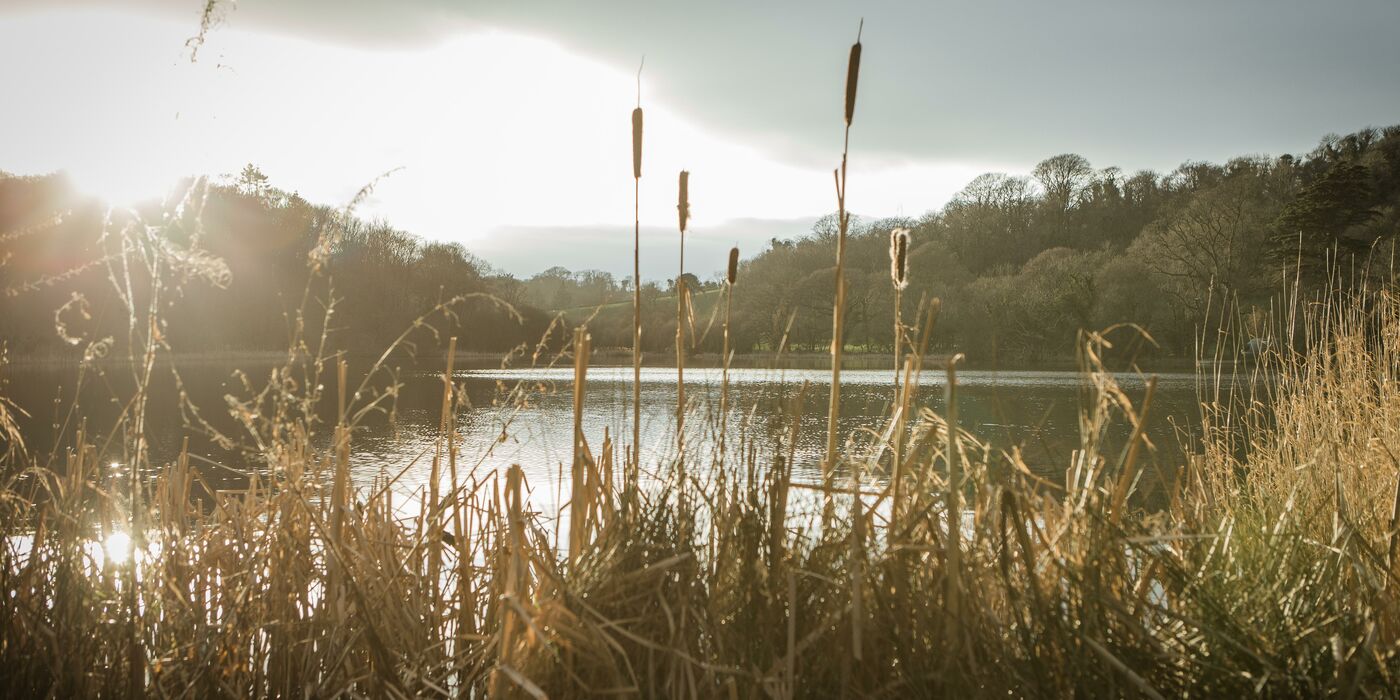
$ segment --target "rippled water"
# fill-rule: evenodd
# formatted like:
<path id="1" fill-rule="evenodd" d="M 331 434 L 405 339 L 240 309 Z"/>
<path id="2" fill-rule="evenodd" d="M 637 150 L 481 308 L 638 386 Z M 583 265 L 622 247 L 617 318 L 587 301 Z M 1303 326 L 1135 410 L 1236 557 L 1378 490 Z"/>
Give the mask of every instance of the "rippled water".
<path id="1" fill-rule="evenodd" d="M 572 370 L 468 369 L 454 375 L 468 400 L 457 408 L 459 471 L 481 474 L 516 463 L 524 468 L 540 506 L 565 489 L 561 479 L 572 456 Z M 1086 384 L 1078 373 L 1046 371 L 967 371 L 959 373 L 959 406 L 963 426 L 998 449 L 1019 448 L 1033 471 L 1058 482 L 1073 450 L 1079 445 L 1079 414 Z M 725 418 L 730 446 L 748 436 L 756 438 L 759 465 L 770 463 L 776 439 L 798 421 L 794 474 L 803 479 L 814 477 L 824 445 L 830 374 L 825 370 L 731 369 L 730 414 Z M 352 469 L 357 483 L 365 486 L 381 475 L 398 475 L 397 489 L 408 492 L 427 483 L 440 419 L 442 385 L 440 373 L 401 374 L 403 384 L 395 421 L 371 421 L 354 435 Z M 24 424 L 31 448 L 41 452 L 71 438 L 71 431 L 55 429 L 71 419 L 73 371 L 11 369 L 8 393 L 32 414 Z M 1143 490 L 1150 493 L 1168 480 L 1180 458 L 1179 437 L 1199 426 L 1194 375 L 1160 374 L 1147 433 L 1157 446 L 1158 479 L 1145 480 Z M 588 372 L 583 428 L 595 451 L 607 430 L 617 442 L 631 440 L 632 367 L 591 367 Z M 664 469 L 675 455 L 675 368 L 642 369 L 641 453 L 645 471 Z M 892 370 L 848 370 L 842 372 L 841 430 L 844 436 L 883 428 L 894 394 Z M 715 448 L 721 373 L 719 369 L 687 369 L 687 451 L 689 464 L 712 464 L 705 456 Z M 171 460 L 190 432 L 175 410 L 173 382 L 152 388 L 150 434 L 153 461 Z M 217 423 L 226 394 L 242 391 L 229 368 L 195 367 L 181 371 L 191 395 Z M 109 373 L 85 386 L 81 404 L 90 429 L 112 424 L 120 411 L 124 394 L 121 373 Z M 925 371 L 915 405 L 944 412 L 944 373 Z M 1146 387 L 1141 377 L 1123 376 L 1119 381 L 1133 401 L 1140 402 Z M 505 391 L 522 384 L 529 389 L 527 403 L 502 402 Z M 215 460 L 225 459 L 194 435 L 191 445 Z M 1111 433 L 1120 443 L 1128 433 L 1124 425 Z M 248 369 L 254 381 L 268 369 Z M 121 454 L 109 454 L 103 461 L 121 461 Z"/>

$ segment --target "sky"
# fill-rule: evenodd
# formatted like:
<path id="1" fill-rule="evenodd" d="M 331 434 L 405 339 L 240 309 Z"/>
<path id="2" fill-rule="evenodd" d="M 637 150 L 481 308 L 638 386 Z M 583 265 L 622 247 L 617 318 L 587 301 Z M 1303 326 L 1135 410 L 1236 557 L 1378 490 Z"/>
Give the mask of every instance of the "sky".
<path id="1" fill-rule="evenodd" d="M 158 194 L 184 174 L 230 174 L 253 162 L 278 186 L 323 204 L 344 204 L 365 184 L 390 171 L 357 213 L 434 240 L 458 241 L 500 269 L 523 277 L 555 265 L 630 274 L 633 212 L 629 117 L 640 87 L 646 122 L 641 208 L 644 277 L 673 276 L 676 173 L 689 169 L 693 219 L 686 247 L 693 270 L 721 269 L 730 245 L 755 254 L 773 237 L 799 236 L 836 205 L 831 171 L 840 160 L 845 63 L 859 23 L 864 20 L 860 94 L 851 136 L 849 208 L 863 217 L 916 216 L 937 209 L 980 172 L 1029 173 L 1037 161 L 1058 153 L 1077 152 L 1099 167 L 1169 171 L 1184 161 L 1309 151 L 1322 135 L 1400 122 L 1400 2 L 1359 0 L 1110 1 L 770 2 L 355 0 L 225 0 L 195 57 L 186 41 L 198 33 L 203 0 L 0 0 L 0 170 L 27 175 L 66 170 L 83 189 L 118 203 Z"/>

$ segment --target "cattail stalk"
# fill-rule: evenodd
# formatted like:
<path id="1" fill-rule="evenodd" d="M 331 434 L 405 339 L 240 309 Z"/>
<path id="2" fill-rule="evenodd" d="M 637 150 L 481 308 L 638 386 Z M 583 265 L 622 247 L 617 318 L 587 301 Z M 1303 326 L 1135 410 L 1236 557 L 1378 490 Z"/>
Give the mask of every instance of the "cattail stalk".
<path id="1" fill-rule="evenodd" d="M 639 106 L 632 111 L 632 147 L 633 159 L 634 181 L 638 181 L 641 176 L 641 162 L 643 127 L 643 109 Z"/>
<path id="2" fill-rule="evenodd" d="M 722 376 L 719 412 L 720 422 L 719 444 L 720 466 L 724 464 L 726 444 L 726 433 L 728 410 L 728 378 L 730 362 L 730 329 L 733 289 L 737 279 L 739 256 L 739 250 L 737 246 L 730 250 L 727 270 L 724 327 L 723 325 Z"/>
<path id="3" fill-rule="evenodd" d="M 856 104 L 857 89 L 862 48 L 860 37 L 863 30 L 863 19 L 858 32 L 858 39 L 852 46 L 849 54 L 844 106 L 845 125 L 849 128 L 852 122 Z"/>
<path id="4" fill-rule="evenodd" d="M 632 145 L 634 180 L 634 279 L 633 360 L 634 377 L 633 386 L 633 418 L 632 463 L 628 471 L 629 476 L 640 468 L 640 422 L 641 316 L 640 312 L 641 302 L 640 259 L 639 253 L 640 239 L 639 207 L 643 126 L 643 112 L 640 104 L 632 111 Z M 629 491 L 634 482 L 627 478 Z"/>
<path id="5" fill-rule="evenodd" d="M 826 451 L 823 466 L 825 480 L 829 482 L 837 463 L 837 427 L 840 411 L 840 377 L 844 340 L 845 290 L 845 265 L 846 241 L 849 224 L 849 215 L 846 209 L 847 169 L 850 127 L 854 112 L 861 51 L 858 31 L 858 41 L 852 46 L 848 68 L 845 101 L 845 130 L 842 159 L 839 169 L 834 172 L 838 204 L 838 226 L 837 259 L 835 277 L 835 300 L 833 314 L 833 331 L 831 344 L 832 368 Z M 826 491 L 823 521 L 824 525 L 830 520 L 830 489 Z"/>
<path id="6" fill-rule="evenodd" d="M 849 227 L 849 214 L 846 209 L 847 173 L 850 128 L 854 113 L 861 52 L 859 32 L 857 42 L 853 45 L 849 57 L 845 99 L 845 124 L 842 159 L 839 169 L 834 173 L 838 204 L 838 233 L 832 339 L 831 343 L 832 367 L 826 457 L 823 463 L 824 501 L 822 524 L 825 531 L 834 516 L 832 498 L 832 480 L 838 461 L 837 442 L 840 407 L 840 376 L 844 343 L 844 324 L 846 293 L 845 272 L 846 239 Z M 862 505 L 860 493 L 860 474 L 858 468 L 852 486 L 853 527 L 851 534 L 851 546 L 853 562 L 851 569 L 851 643 L 843 672 L 843 677 L 850 665 L 862 659 L 861 625 L 864 571 L 862 566 L 864 538 Z"/>
<path id="7" fill-rule="evenodd" d="M 677 315 L 676 344 L 677 375 L 678 385 L 676 420 L 677 432 L 678 465 L 682 488 L 685 480 L 684 464 L 684 421 L 685 399 L 684 374 L 684 321 L 687 291 L 687 287 L 684 281 L 685 268 L 684 261 L 684 243 L 689 214 L 688 187 L 689 171 L 682 170 L 679 174 L 678 183 L 678 221 L 680 237 L 679 269 L 676 281 Z"/>

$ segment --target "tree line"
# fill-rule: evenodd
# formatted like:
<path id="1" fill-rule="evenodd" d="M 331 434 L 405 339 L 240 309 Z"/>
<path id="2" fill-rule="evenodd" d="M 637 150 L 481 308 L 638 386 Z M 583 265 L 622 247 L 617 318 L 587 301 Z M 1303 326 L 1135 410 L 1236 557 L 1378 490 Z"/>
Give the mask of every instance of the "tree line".
<path id="1" fill-rule="evenodd" d="M 1168 174 L 1145 170 L 1128 174 L 1115 167 L 1096 169 L 1082 156 L 1063 153 L 1040 162 L 1028 177 L 989 172 L 974 179 L 943 208 L 915 219 L 856 220 L 848 240 L 846 342 L 848 348 L 886 351 L 893 345 L 894 291 L 890 281 L 889 234 L 895 227 L 911 230 L 910 285 L 903 295 L 907 320 L 920 300 L 939 297 L 943 303 L 932 348 L 965 352 L 977 363 L 1010 365 L 1073 357 L 1079 331 L 1132 323 L 1148 333 L 1150 344 L 1134 333 L 1131 352 L 1190 358 L 1194 354 L 1200 328 L 1221 326 L 1223 313 L 1258 318 L 1286 284 L 1318 287 L 1329 283 L 1329 270 L 1347 269 L 1348 283 L 1393 275 L 1392 256 L 1400 215 L 1400 126 L 1326 137 L 1307 155 L 1243 156 L 1225 163 L 1187 162 Z M 777 350 L 824 352 L 830 340 L 836 237 L 835 215 L 828 215 L 803 236 L 773 240 L 743 264 L 734 295 L 731 341 L 739 352 Z M 669 320 L 658 288 L 643 298 L 651 351 L 663 349 L 674 334 L 674 311 Z M 630 344 L 630 306 L 626 314 L 603 309 L 589 324 L 596 341 L 624 346 Z M 720 340 L 711 332 L 697 349 L 714 352 Z M 615 291 L 588 297 L 596 305 L 622 297 Z M 555 281 L 569 277 L 555 270 Z"/>
<path id="2" fill-rule="evenodd" d="M 128 281 L 113 249 L 116 229 L 136 225 L 160 230 L 186 258 L 195 255 L 227 272 L 225 284 L 173 284 L 162 331 L 175 351 L 192 353 L 285 350 L 298 335 L 316 340 L 327 330 L 333 347 L 355 353 L 380 353 L 407 330 L 409 343 L 435 342 L 432 329 L 456 335 L 462 351 L 501 353 L 541 339 L 550 324 L 550 315 L 524 301 L 522 283 L 472 255 L 461 244 L 426 241 L 380 221 L 368 221 L 271 186 L 264 174 L 251 165 L 226 183 L 210 186 L 201 198 L 198 222 L 169 225 L 180 213 L 168 204 L 151 203 L 130 211 L 110 211 L 76 192 L 64 175 L 0 177 L 0 337 L 14 356 L 58 353 L 81 338 L 122 337 L 128 317 L 113 298 Z M 322 276 L 308 272 L 315 247 L 329 242 Z M 434 307 L 459 295 L 470 297 L 434 315 Z"/>
<path id="3" fill-rule="evenodd" d="M 920 299 L 943 299 L 934 349 L 957 349 L 985 364 L 1029 363 L 1072 356 L 1080 330 L 1133 322 L 1154 340 L 1133 349 L 1179 357 L 1193 354 L 1201 326 L 1221 323 L 1220 314 L 1266 310 L 1284 282 L 1320 287 L 1341 264 L 1351 282 L 1392 274 L 1391 253 L 1400 221 L 1400 126 L 1326 137 L 1307 155 L 1243 156 L 1222 164 L 1188 161 L 1170 173 L 1097 168 L 1079 154 L 1061 154 L 1040 162 L 1029 176 L 990 173 L 978 176 L 941 209 L 914 219 L 855 220 L 848 242 L 846 344 L 853 350 L 885 351 L 892 346 L 894 291 L 889 279 L 888 238 L 895 227 L 912 234 L 904 317 L 911 318 Z M 284 349 L 299 306 L 334 302 L 332 329 L 340 348 L 377 353 L 433 305 L 457 295 L 478 294 L 444 319 L 465 351 L 506 352 L 587 321 L 597 347 L 631 347 L 631 280 L 605 272 L 554 267 L 522 280 L 501 272 L 455 243 L 428 242 L 381 221 L 365 221 L 274 187 L 254 166 L 210 189 L 201 213 L 199 248 L 228 265 L 229 287 L 190 285 L 170 312 L 171 345 L 185 351 Z M 115 224 L 99 205 L 76 194 L 63 176 L 0 176 L 0 336 L 14 354 L 47 353 L 63 347 L 73 325 L 110 323 L 112 271 L 103 264 L 103 231 Z M 734 292 L 731 342 L 736 351 L 825 351 L 829 342 L 836 236 L 836 218 L 829 214 L 803 235 L 771 241 L 743 262 Z M 663 352 L 674 341 L 676 279 L 643 282 L 644 349 Z M 716 351 L 721 340 L 713 324 L 724 292 L 719 278 L 688 274 L 680 281 L 691 291 L 694 350 Z M 307 295 L 307 257 L 332 225 L 338 230 L 326 261 L 328 283 Z"/>

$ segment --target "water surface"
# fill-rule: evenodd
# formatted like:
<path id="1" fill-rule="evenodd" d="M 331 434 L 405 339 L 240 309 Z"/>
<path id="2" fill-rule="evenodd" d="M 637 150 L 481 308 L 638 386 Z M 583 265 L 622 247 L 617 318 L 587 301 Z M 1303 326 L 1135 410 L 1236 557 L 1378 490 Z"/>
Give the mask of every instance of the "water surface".
<path id="1" fill-rule="evenodd" d="M 453 376 L 466 395 L 455 408 L 461 473 L 483 475 L 516 463 L 524 468 L 537 504 L 543 506 L 565 491 L 573 428 L 572 368 L 549 369 L 466 369 Z M 997 450 L 1018 449 L 1034 473 L 1059 483 L 1072 452 L 1080 445 L 1080 411 L 1087 394 L 1083 374 L 1057 371 L 960 371 L 959 406 L 962 425 Z M 778 439 L 798 424 L 793 473 L 800 479 L 815 479 L 824 448 L 830 375 L 828 370 L 731 369 L 730 412 L 724 419 L 731 447 L 750 436 L 759 447 L 758 464 L 770 464 Z M 419 372 L 398 375 L 402 385 L 393 420 L 368 420 L 354 435 L 352 469 L 357 485 L 366 486 L 388 474 L 396 477 L 395 489 L 408 493 L 427 484 L 441 420 L 441 373 Z M 40 453 L 71 444 L 73 429 L 85 418 L 91 435 L 109 428 L 127 405 L 132 384 L 129 373 L 109 370 L 86 377 L 80 412 L 71 410 L 77 371 L 12 367 L 6 392 L 31 414 L 23 423 L 31 449 Z M 1183 438 L 1189 439 L 1199 422 L 1194 374 L 1160 374 L 1146 432 L 1157 449 L 1145 455 L 1154 477 L 1142 481 L 1148 499 L 1170 480 L 1181 459 Z M 641 372 L 641 453 L 645 472 L 668 470 L 676 454 L 676 369 L 649 366 Z M 599 449 L 606 431 L 618 443 L 631 440 L 632 367 L 593 367 L 588 370 L 583 427 L 592 448 Z M 842 372 L 841 433 L 859 442 L 885 429 L 894 392 L 893 370 L 847 370 Z M 235 461 L 188 427 L 191 418 L 176 411 L 176 390 L 168 372 L 158 372 L 150 397 L 149 437 L 152 459 L 157 464 L 171 460 L 188 438 L 193 451 L 219 464 Z M 688 404 L 686 439 L 689 464 L 709 465 L 716 445 L 721 370 L 692 368 L 685 371 Z M 226 395 L 246 396 L 242 378 L 230 368 L 204 365 L 181 368 L 187 392 L 208 421 L 231 434 L 240 432 L 227 415 Z M 913 405 L 944 413 L 946 378 L 941 369 L 924 372 Z M 1145 377 L 1125 375 L 1117 379 L 1134 403 L 1142 402 Z M 272 366 L 244 367 L 253 386 L 265 381 Z M 103 462 L 123 463 L 120 441 L 111 442 Z M 1121 422 L 1110 433 L 1110 442 L 1121 446 L 1129 431 Z M 508 391 L 523 387 L 525 401 L 509 399 Z M 221 470 L 205 468 L 217 482 Z"/>

